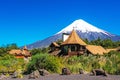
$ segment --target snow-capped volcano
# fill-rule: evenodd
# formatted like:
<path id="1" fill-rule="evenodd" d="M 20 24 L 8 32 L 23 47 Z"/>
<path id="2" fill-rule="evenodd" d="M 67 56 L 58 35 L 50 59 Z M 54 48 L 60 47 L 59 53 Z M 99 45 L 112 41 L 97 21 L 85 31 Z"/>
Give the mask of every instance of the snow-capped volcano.
<path id="1" fill-rule="evenodd" d="M 119 40 L 120 42 L 120 36 L 114 35 L 108 32 L 98 28 L 88 23 L 81 19 L 77 20 L 74 21 L 74 22 L 63 29 L 54 35 L 47 38 L 43 40 L 39 41 L 36 42 L 29 45 L 27 45 L 28 49 L 39 48 L 48 47 L 52 42 L 62 39 L 62 34 L 65 33 L 71 33 L 72 30 L 75 29 L 77 33 L 80 37 L 80 38 L 84 39 L 93 40 L 98 39 L 98 37 L 102 39 L 110 39 L 114 41 L 118 41 Z"/>
<path id="2" fill-rule="evenodd" d="M 66 33 L 72 31 L 74 29 L 80 32 L 86 33 L 87 32 L 94 32 L 101 33 L 99 32 L 106 34 L 107 35 L 109 34 L 105 33 L 107 32 L 94 26 L 88 23 L 81 19 L 75 21 L 74 22 L 63 29 L 59 32 L 56 34 L 62 33 Z"/>

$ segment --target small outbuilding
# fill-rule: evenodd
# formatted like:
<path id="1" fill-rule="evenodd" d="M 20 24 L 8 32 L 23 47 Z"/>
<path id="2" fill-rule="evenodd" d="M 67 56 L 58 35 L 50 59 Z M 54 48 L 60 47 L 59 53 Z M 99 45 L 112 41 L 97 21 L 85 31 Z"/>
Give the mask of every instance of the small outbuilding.
<path id="1" fill-rule="evenodd" d="M 54 51 L 59 50 L 60 46 L 55 42 L 52 42 L 49 47 L 50 47 L 51 50 L 49 51 Z"/>
<path id="2" fill-rule="evenodd" d="M 26 46 L 21 50 L 19 49 L 11 49 L 13 50 L 9 51 L 9 54 L 11 54 L 15 56 L 17 58 L 27 58 L 31 57 L 31 53 L 29 51 Z"/>

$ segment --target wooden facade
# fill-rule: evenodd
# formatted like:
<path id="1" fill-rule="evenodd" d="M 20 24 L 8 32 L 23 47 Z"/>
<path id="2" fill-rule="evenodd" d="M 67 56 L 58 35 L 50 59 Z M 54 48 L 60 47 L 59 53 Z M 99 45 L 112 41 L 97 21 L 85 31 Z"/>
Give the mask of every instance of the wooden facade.
<path id="1" fill-rule="evenodd" d="M 86 43 L 81 39 L 80 39 L 76 32 L 73 30 L 69 37 L 68 38 L 68 39 L 63 42 L 61 46 L 62 51 L 63 55 L 71 55 L 69 56 L 76 55 L 81 55 L 85 53 L 86 53 L 86 47 L 85 49 Z"/>
<path id="2" fill-rule="evenodd" d="M 85 46 L 77 44 L 70 44 L 62 46 L 62 49 L 63 55 L 71 55 L 69 56 L 76 55 L 81 55 L 85 53 L 86 53 L 86 49 Z"/>

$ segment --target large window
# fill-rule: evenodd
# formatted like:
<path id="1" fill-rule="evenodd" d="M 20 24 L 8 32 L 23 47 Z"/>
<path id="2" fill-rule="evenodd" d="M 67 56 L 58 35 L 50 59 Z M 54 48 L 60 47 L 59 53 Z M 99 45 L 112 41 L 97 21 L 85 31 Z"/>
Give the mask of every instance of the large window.
<path id="1" fill-rule="evenodd" d="M 76 46 L 75 45 L 71 45 L 71 51 L 76 51 Z"/>
<path id="2" fill-rule="evenodd" d="M 68 46 L 64 46 L 64 53 L 68 53 Z"/>

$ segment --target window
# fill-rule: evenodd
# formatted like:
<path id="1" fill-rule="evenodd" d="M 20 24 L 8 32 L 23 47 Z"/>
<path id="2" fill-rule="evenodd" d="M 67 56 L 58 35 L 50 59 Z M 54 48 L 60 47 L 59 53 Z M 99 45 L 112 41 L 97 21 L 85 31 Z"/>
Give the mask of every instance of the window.
<path id="1" fill-rule="evenodd" d="M 75 45 L 71 45 L 71 51 L 76 51 L 76 46 Z"/>

